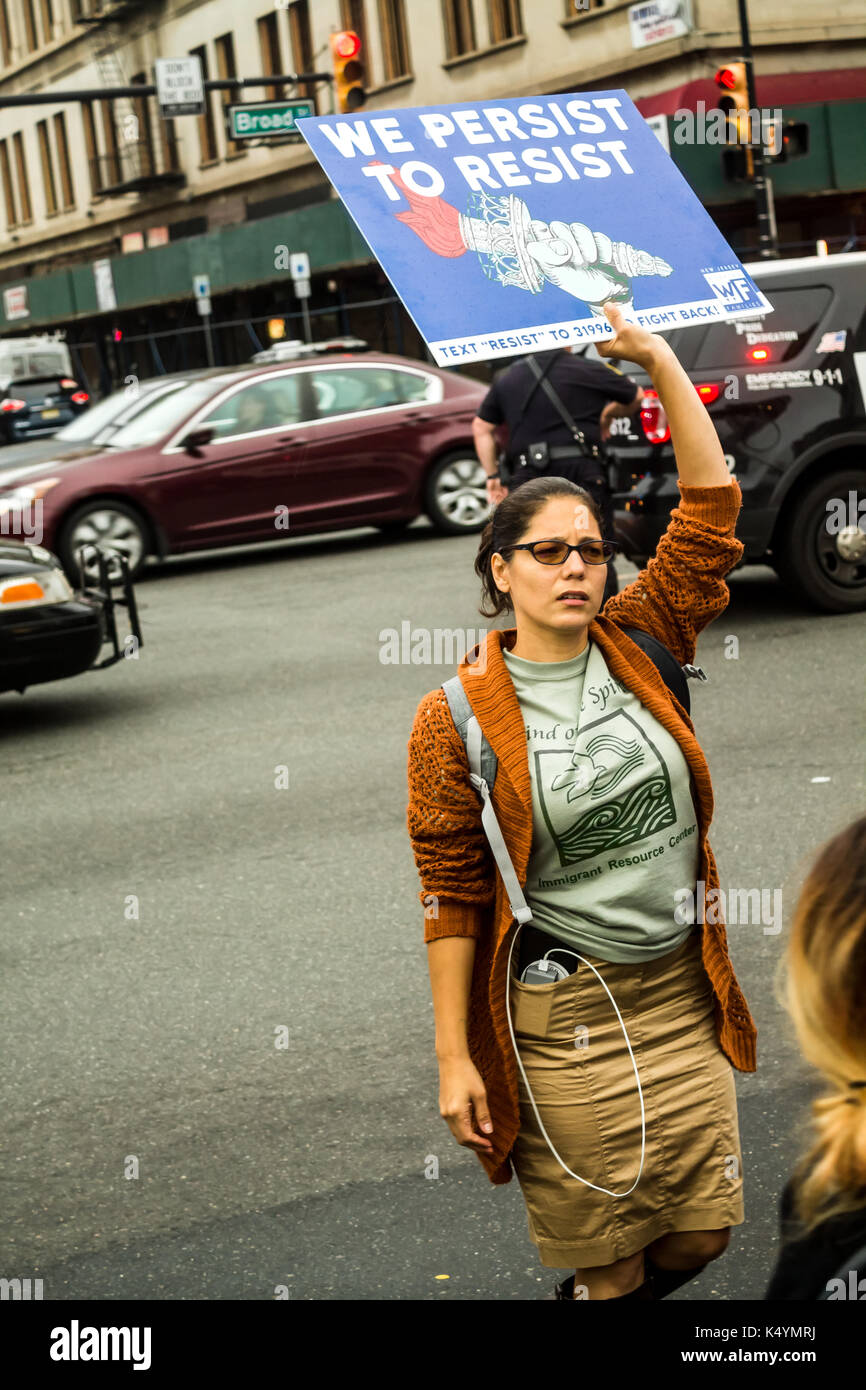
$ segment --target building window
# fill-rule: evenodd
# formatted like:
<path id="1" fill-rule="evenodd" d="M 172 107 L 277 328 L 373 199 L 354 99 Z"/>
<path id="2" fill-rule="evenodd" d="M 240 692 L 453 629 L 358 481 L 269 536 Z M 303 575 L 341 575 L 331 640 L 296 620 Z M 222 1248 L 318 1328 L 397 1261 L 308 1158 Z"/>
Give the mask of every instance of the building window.
<path id="1" fill-rule="evenodd" d="M 379 0 L 379 15 L 384 68 L 384 81 L 388 82 L 411 74 L 409 49 L 404 6 L 404 0 Z"/>
<path id="2" fill-rule="evenodd" d="M 446 42 L 446 51 L 449 59 L 475 51 L 477 47 L 472 0 L 443 0 Z"/>
<path id="3" fill-rule="evenodd" d="M 217 74 L 220 79 L 228 79 L 237 77 L 237 70 L 233 34 L 227 33 L 215 39 Z M 241 98 L 240 89 L 221 89 L 220 94 L 222 108 L 224 112 L 230 104 L 237 103 Z M 227 153 L 232 154 L 244 151 L 244 146 L 242 142 L 230 139 L 226 136 Z M 227 117 L 224 117 L 224 125 L 227 129 Z"/>
<path id="4" fill-rule="evenodd" d="M 42 38 L 43 44 L 50 44 L 53 40 L 53 31 L 54 17 L 52 7 L 52 0 L 40 0 L 40 8 L 42 24 Z"/>
<path id="5" fill-rule="evenodd" d="M 215 161 L 218 157 L 218 151 L 215 125 L 213 117 L 212 92 L 205 90 L 204 95 L 205 109 L 204 114 L 197 117 L 197 121 L 201 154 L 201 160 L 203 164 Z M 201 46 L 189 51 L 190 55 L 200 59 L 203 81 L 207 81 L 209 76 L 208 70 L 206 46 Z"/>
<path id="6" fill-rule="evenodd" d="M 521 36 L 523 31 L 520 0 L 488 0 L 489 10 L 490 42 L 494 44 L 506 41 Z"/>
<path id="7" fill-rule="evenodd" d="M 57 191 L 47 120 L 43 120 L 36 123 L 36 129 L 41 161 L 47 213 L 51 215 L 58 211 Z"/>
<path id="8" fill-rule="evenodd" d="M 27 173 L 25 152 L 21 133 L 15 133 L 12 138 L 15 155 L 15 161 L 17 172 L 21 215 L 20 220 L 22 224 L 30 223 L 33 219 L 28 177 Z"/>
<path id="9" fill-rule="evenodd" d="M 53 119 L 60 177 L 60 185 L 63 209 L 69 209 L 75 206 L 74 190 L 72 177 L 70 156 L 67 135 L 65 113 L 60 112 L 54 115 Z"/>
<path id="10" fill-rule="evenodd" d="M 22 10 L 23 14 L 25 43 L 28 53 L 36 50 L 38 45 L 34 5 L 34 0 L 22 0 Z"/>
<path id="11" fill-rule="evenodd" d="M 102 191 L 103 184 L 102 171 L 100 162 L 93 105 L 91 100 L 86 100 L 81 103 L 82 121 L 91 188 L 91 193 L 94 197 Z"/>
<path id="12" fill-rule="evenodd" d="M 141 177 L 152 177 L 156 172 L 156 163 L 149 100 L 147 96 L 131 98 L 137 122 L 137 133 L 135 146 L 139 153 L 138 167 Z M 130 80 L 133 85 L 146 85 L 150 80 L 148 75 L 142 71 L 132 76 Z"/>
<path id="13" fill-rule="evenodd" d="M 4 67 L 11 65 L 11 35 L 8 11 L 7 0 L 0 0 L 0 62 Z"/>
<path id="14" fill-rule="evenodd" d="M 276 14 L 270 13 L 257 20 L 262 64 L 262 75 L 280 75 L 282 71 L 282 62 Z M 265 96 L 266 100 L 277 100 L 283 98 L 283 86 L 271 84 L 266 87 Z"/>
<path id="15" fill-rule="evenodd" d="M 18 218 L 9 152 L 7 139 L 2 139 L 0 143 L 0 176 L 2 180 L 7 226 L 10 230 L 18 225 Z"/>
<path id="16" fill-rule="evenodd" d="M 288 14 L 293 65 L 296 73 L 311 72 L 315 70 L 308 0 L 296 0 L 289 5 Z M 297 96 L 313 101 L 313 111 L 317 112 L 314 83 L 301 83 L 296 88 Z"/>
<path id="17" fill-rule="evenodd" d="M 161 138 L 163 157 L 163 171 L 180 172 L 180 165 L 177 134 L 176 129 L 176 123 L 174 118 L 164 118 L 160 116 L 157 125 Z"/>
<path id="18" fill-rule="evenodd" d="M 102 100 L 100 104 L 101 108 L 101 118 L 105 150 L 105 177 L 103 185 L 110 187 L 118 185 L 122 182 L 121 166 L 118 149 L 116 118 L 113 100 Z"/>

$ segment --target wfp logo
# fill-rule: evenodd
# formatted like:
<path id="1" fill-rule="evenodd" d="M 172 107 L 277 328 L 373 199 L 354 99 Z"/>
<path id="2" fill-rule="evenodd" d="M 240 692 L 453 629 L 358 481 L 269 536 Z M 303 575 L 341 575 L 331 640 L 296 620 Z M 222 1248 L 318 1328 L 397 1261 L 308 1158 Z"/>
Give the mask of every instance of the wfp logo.
<path id="1" fill-rule="evenodd" d="M 762 302 L 757 289 L 739 267 L 703 272 L 703 277 L 714 293 L 728 311 L 740 310 L 744 308 L 762 308 Z"/>

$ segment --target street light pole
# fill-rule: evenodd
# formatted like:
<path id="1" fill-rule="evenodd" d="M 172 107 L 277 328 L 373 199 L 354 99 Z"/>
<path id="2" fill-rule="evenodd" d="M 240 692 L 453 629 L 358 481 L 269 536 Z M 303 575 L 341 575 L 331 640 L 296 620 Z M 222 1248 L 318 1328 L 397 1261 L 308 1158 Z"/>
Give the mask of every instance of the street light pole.
<path id="1" fill-rule="evenodd" d="M 766 175 L 763 138 L 764 125 L 758 111 L 747 5 L 747 0 L 738 0 L 742 55 L 745 67 L 749 109 L 749 136 L 753 165 L 753 184 L 756 206 L 759 246 L 759 254 L 762 259 L 778 259 L 778 248 L 771 178 Z M 759 133 L 757 142 L 753 142 L 753 124 L 752 113 L 758 114 Z"/>

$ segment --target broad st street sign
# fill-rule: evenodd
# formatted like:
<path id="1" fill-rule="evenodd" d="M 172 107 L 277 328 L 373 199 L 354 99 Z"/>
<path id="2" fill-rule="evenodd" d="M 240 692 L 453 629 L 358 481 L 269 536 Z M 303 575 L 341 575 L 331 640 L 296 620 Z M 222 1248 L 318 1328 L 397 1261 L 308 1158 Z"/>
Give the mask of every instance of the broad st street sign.
<path id="1" fill-rule="evenodd" d="M 227 135 L 233 140 L 292 135 L 299 135 L 296 126 L 296 119 L 313 116 L 313 106 L 311 101 L 272 101 L 247 103 L 227 106 Z"/>

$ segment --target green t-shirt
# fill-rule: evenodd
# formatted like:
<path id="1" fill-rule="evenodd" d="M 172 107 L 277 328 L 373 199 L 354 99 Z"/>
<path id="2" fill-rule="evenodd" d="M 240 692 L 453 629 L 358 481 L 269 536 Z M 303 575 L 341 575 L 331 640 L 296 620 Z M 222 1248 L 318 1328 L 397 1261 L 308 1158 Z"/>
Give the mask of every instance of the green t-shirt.
<path id="1" fill-rule="evenodd" d="M 616 963 L 652 959 L 675 949 L 695 927 L 675 921 L 676 890 L 695 890 L 699 853 L 697 819 L 691 793 L 690 769 L 679 744 L 631 692 L 611 675 L 600 649 L 589 640 L 584 652 L 569 661 L 536 663 L 502 650 L 525 721 L 533 807 L 533 835 L 525 893 L 536 926 L 578 949 Z"/>

